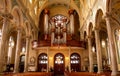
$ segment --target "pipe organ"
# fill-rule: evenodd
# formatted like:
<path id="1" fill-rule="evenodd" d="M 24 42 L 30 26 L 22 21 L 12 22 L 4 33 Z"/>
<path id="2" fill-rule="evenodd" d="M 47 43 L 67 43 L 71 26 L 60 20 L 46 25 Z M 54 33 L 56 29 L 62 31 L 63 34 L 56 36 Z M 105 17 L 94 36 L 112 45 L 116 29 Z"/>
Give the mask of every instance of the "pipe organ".
<path id="1" fill-rule="evenodd" d="M 71 35 L 74 34 L 74 20 L 73 11 L 71 11 L 69 12 L 70 16 L 68 19 L 66 16 L 61 15 L 57 15 L 49 19 L 48 12 L 49 11 L 45 9 L 44 13 L 45 11 L 44 18 L 44 36 L 45 38 L 43 39 L 47 40 L 50 39 L 51 41 L 51 46 L 54 45 L 58 45 L 56 46 L 61 45 L 66 45 L 67 41 L 67 36 L 69 35 L 73 36 Z M 48 35 L 49 33 L 49 37 Z"/>

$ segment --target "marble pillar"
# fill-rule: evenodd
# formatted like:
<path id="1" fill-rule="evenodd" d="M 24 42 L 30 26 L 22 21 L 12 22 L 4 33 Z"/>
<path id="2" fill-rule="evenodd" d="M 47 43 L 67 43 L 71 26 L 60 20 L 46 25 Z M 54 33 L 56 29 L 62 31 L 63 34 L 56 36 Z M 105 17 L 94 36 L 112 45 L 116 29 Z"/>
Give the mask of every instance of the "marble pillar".
<path id="1" fill-rule="evenodd" d="M 69 47 L 69 72 L 71 72 L 71 57 L 70 59 L 71 55 L 71 47 Z"/>
<path id="2" fill-rule="evenodd" d="M 101 55 L 102 57 L 101 51 L 101 47 L 99 34 L 99 30 L 96 26 L 95 28 L 95 35 L 96 47 L 97 59 L 98 71 L 98 73 L 101 73 L 102 71 L 102 58 Z"/>
<path id="3" fill-rule="evenodd" d="M 48 29 L 49 26 L 47 25 L 49 24 L 48 21 L 48 10 L 46 8 L 44 11 L 44 29 L 45 37 L 45 41 L 47 39 Z"/>
<path id="4" fill-rule="evenodd" d="M 18 28 L 17 33 L 17 38 L 16 49 L 15 58 L 14 69 L 14 73 L 20 72 L 19 71 L 19 65 L 20 57 L 21 45 L 21 39 L 22 37 L 21 28 Z"/>
<path id="5" fill-rule="evenodd" d="M 71 34 L 74 34 L 74 17 L 73 13 L 74 15 L 74 10 L 70 10 L 69 12 L 70 16 L 70 30 Z"/>
<path id="6" fill-rule="evenodd" d="M 66 44 L 67 38 L 66 40 L 67 36 L 66 37 L 67 34 L 66 23 L 67 19 L 63 19 L 63 43 Z"/>
<path id="7" fill-rule="evenodd" d="M 28 70 L 28 62 L 29 52 L 29 48 L 30 40 L 30 36 L 27 36 L 26 39 L 26 46 L 25 57 L 24 68 L 24 72 L 27 72 Z"/>
<path id="8" fill-rule="evenodd" d="M 89 56 L 89 72 L 93 72 L 93 55 L 92 51 L 91 38 L 93 37 L 88 36 L 88 44 Z"/>
<path id="9" fill-rule="evenodd" d="M 54 22 L 52 22 L 51 33 L 51 47 L 54 43 L 55 39 L 55 27 Z"/>
<path id="10" fill-rule="evenodd" d="M 112 31 L 112 29 L 111 25 L 112 27 L 111 22 L 112 22 L 111 18 L 111 14 L 110 13 L 106 13 L 105 17 L 107 29 L 108 37 L 109 46 L 110 50 L 110 53 L 111 57 L 110 55 L 111 59 L 111 67 L 112 71 L 111 75 L 113 76 L 117 76 L 118 70 L 117 64 L 116 53 L 115 45 Z"/>
<path id="11" fill-rule="evenodd" d="M 5 48 L 6 36 L 8 25 L 9 21 L 8 20 L 12 19 L 12 15 L 6 12 L 7 13 L 2 14 L 3 18 L 3 22 L 2 31 L 1 39 L 0 42 L 1 40 L 0 51 L 0 68 L 3 68 L 5 63 L 4 62 L 4 58 L 5 60 L 4 56 L 5 52 Z M 0 69 L 0 73 L 3 72 L 3 69 Z"/>

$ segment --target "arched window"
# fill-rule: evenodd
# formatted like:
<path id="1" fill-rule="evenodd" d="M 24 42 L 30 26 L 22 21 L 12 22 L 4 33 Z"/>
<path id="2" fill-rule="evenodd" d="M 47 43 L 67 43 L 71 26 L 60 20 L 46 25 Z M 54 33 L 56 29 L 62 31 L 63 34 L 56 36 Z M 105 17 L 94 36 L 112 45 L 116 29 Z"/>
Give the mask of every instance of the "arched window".
<path id="1" fill-rule="evenodd" d="M 14 43 L 15 45 L 13 37 L 11 35 L 9 39 L 9 43 L 8 54 L 8 58 L 7 63 L 10 64 L 11 62 L 12 51 L 14 47 Z"/>
<path id="2" fill-rule="evenodd" d="M 25 62 L 25 55 L 22 55 L 20 58 L 20 62 Z"/>
<path id="3" fill-rule="evenodd" d="M 78 71 L 76 72 L 80 71 L 81 66 L 80 65 L 80 55 L 76 53 L 72 53 L 74 54 L 71 54 L 70 61 L 71 59 L 71 70 L 74 71 Z"/>
<path id="4" fill-rule="evenodd" d="M 54 73 L 55 75 L 60 74 L 58 75 L 63 75 L 65 70 L 65 58 L 63 54 L 61 53 L 57 53 L 54 57 Z"/>
<path id="5" fill-rule="evenodd" d="M 62 55 L 60 54 L 56 56 L 55 59 L 55 64 L 63 64 L 64 63 L 64 59 Z"/>
<path id="6" fill-rule="evenodd" d="M 19 68 L 19 72 L 24 72 L 24 65 L 25 59 L 25 55 L 21 55 L 20 58 Z"/>
<path id="7" fill-rule="evenodd" d="M 39 55 L 38 58 L 38 71 L 42 72 L 46 72 L 47 70 L 48 58 L 46 53 L 43 53 Z"/>

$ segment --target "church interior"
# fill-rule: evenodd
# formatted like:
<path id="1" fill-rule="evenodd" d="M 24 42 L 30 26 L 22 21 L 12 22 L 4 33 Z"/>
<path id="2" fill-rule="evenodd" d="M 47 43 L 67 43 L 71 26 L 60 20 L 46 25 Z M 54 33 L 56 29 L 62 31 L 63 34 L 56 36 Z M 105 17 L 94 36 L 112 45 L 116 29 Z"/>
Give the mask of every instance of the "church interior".
<path id="1" fill-rule="evenodd" d="M 120 76 L 120 0 L 0 0 L 0 76 Z"/>

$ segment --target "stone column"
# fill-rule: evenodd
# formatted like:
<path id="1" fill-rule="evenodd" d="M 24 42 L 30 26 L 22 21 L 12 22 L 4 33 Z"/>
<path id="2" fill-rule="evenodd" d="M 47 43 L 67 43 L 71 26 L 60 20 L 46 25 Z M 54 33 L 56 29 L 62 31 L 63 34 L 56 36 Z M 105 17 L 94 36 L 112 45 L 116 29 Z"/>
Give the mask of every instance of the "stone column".
<path id="1" fill-rule="evenodd" d="M 45 37 L 45 41 L 47 39 L 48 29 L 48 23 L 49 25 L 48 20 L 48 10 L 46 8 L 44 11 L 45 16 L 44 14 L 44 29 Z"/>
<path id="2" fill-rule="evenodd" d="M 70 28 L 71 34 L 74 34 L 74 14 L 73 16 L 74 10 L 70 10 L 69 12 L 70 16 Z"/>
<path id="3" fill-rule="evenodd" d="M 99 34 L 99 30 L 96 26 L 95 28 L 95 35 L 96 47 L 97 59 L 98 71 L 98 73 L 101 73 L 102 71 L 102 64 L 101 51 L 101 47 Z"/>
<path id="4" fill-rule="evenodd" d="M 66 44 L 66 31 L 67 33 L 66 24 L 67 19 L 63 19 L 63 36 L 64 44 Z"/>
<path id="5" fill-rule="evenodd" d="M 69 46 L 69 72 L 71 72 L 71 57 L 70 59 L 71 55 L 71 48 Z"/>
<path id="6" fill-rule="evenodd" d="M 30 36 L 27 36 L 26 39 L 26 48 L 25 57 L 24 68 L 24 72 L 27 72 L 28 70 L 28 62 L 29 52 L 29 48 L 30 40 Z"/>
<path id="7" fill-rule="evenodd" d="M 5 49 L 4 46 L 5 48 L 6 36 L 8 26 L 8 22 L 10 22 L 7 20 L 12 19 L 12 15 L 8 13 L 4 13 L 6 14 L 2 14 L 3 18 L 3 22 L 2 31 L 1 41 L 0 52 L 0 68 L 3 68 L 4 64 L 4 57 Z M 0 69 L 0 73 L 3 72 L 3 69 Z"/>
<path id="8" fill-rule="evenodd" d="M 48 60 L 47 65 L 47 72 L 49 72 L 49 47 L 47 47 L 47 62 Z"/>
<path id="9" fill-rule="evenodd" d="M 93 72 L 93 60 L 92 47 L 91 42 L 91 38 L 92 37 L 88 36 L 88 44 L 89 56 L 89 72 Z"/>
<path id="10" fill-rule="evenodd" d="M 116 51 L 114 41 L 112 30 L 111 26 L 112 26 L 110 22 L 112 22 L 111 18 L 111 14 L 110 13 L 106 13 L 105 17 L 107 29 L 108 36 L 108 40 L 110 49 L 111 61 L 111 67 L 112 71 L 111 75 L 114 76 L 118 75 L 117 74 L 118 69 L 117 65 L 117 63 L 116 54 L 115 56 Z"/>
<path id="11" fill-rule="evenodd" d="M 19 27 L 17 31 L 17 38 L 16 49 L 15 58 L 14 69 L 14 73 L 17 73 L 19 68 L 19 64 L 20 56 L 21 44 L 22 33 L 21 32 L 21 28 Z"/>
<path id="12" fill-rule="evenodd" d="M 55 19 L 54 18 L 52 24 L 51 29 L 51 33 L 52 31 L 51 36 L 51 47 L 53 45 L 55 38 L 55 27 L 54 23 Z"/>

